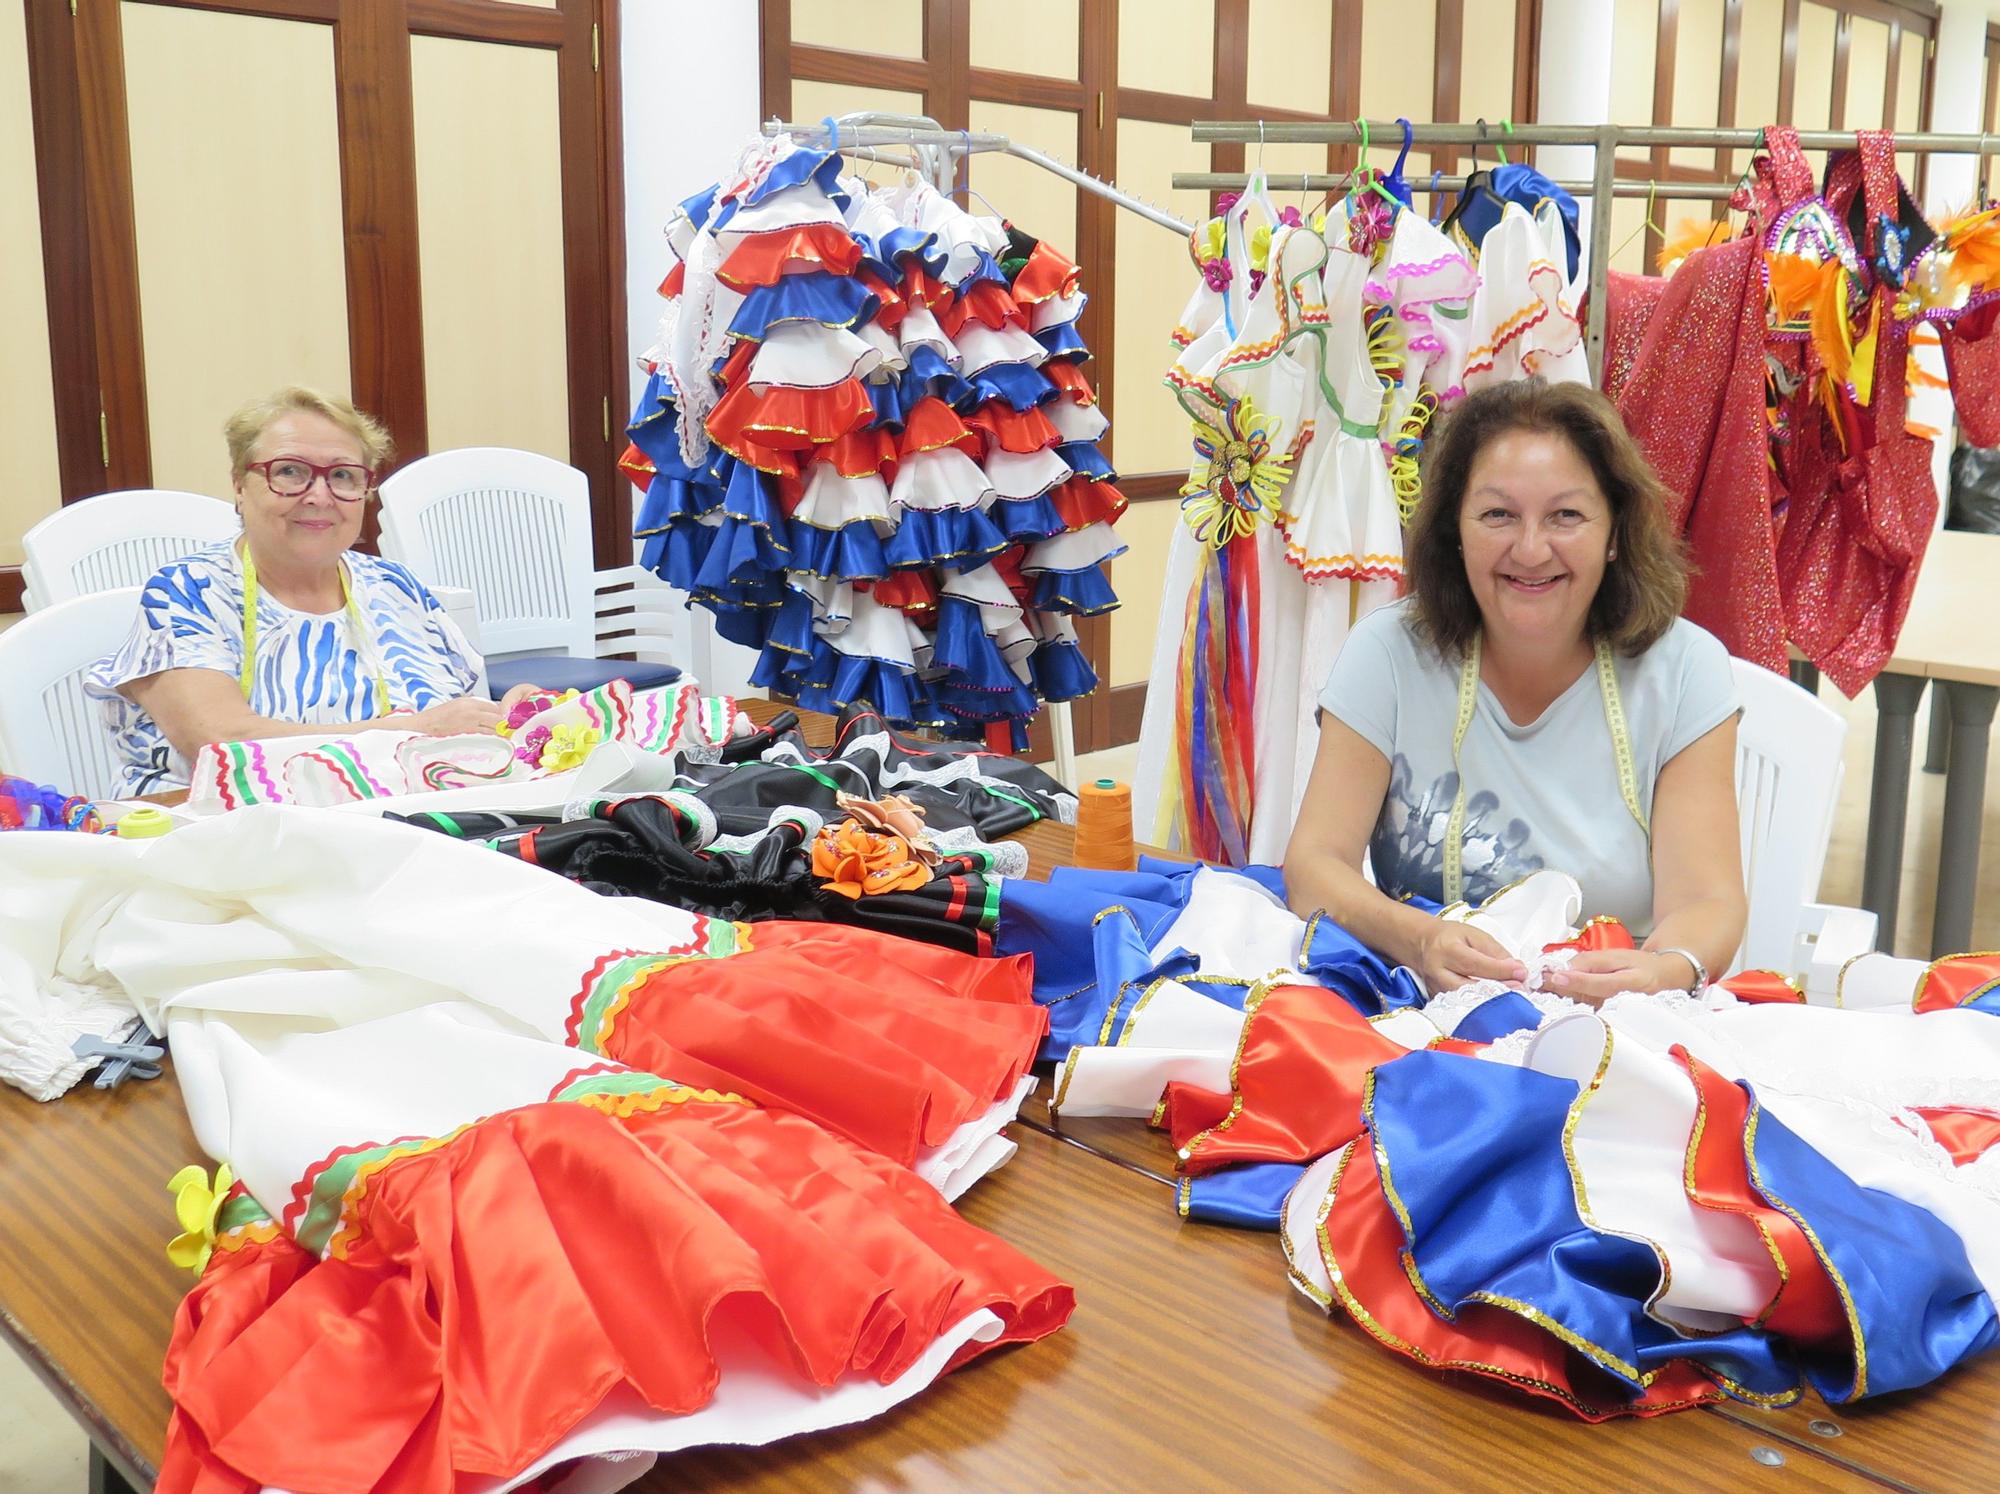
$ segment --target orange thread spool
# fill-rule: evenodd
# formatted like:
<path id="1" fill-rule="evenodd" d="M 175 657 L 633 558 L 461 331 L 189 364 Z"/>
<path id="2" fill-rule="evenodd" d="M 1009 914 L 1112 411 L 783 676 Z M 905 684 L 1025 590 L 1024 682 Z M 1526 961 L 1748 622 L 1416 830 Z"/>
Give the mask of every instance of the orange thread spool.
<path id="1" fill-rule="evenodd" d="M 1081 786 L 1075 832 L 1074 863 L 1080 867 L 1111 870 L 1136 870 L 1136 853 L 1133 839 L 1131 786 L 1108 778 L 1085 783 Z"/>

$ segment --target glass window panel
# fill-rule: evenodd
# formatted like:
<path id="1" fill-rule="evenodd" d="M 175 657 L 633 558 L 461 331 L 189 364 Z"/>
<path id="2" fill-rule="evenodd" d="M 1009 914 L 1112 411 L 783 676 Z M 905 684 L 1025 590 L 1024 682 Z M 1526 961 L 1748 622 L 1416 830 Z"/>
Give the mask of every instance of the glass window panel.
<path id="1" fill-rule="evenodd" d="M 1182 617 L 1161 617 L 1169 548 L 1180 513 L 1178 501 L 1167 500 L 1134 502 L 1117 524 L 1118 535 L 1128 550 L 1110 563 L 1110 578 L 1122 605 L 1110 615 L 1110 658 L 1107 683 L 1113 686 L 1148 680 L 1156 638 L 1162 634 L 1177 637 L 1184 631 Z"/>
<path id="2" fill-rule="evenodd" d="M 1459 115 L 1463 119 L 1487 118 L 1491 122 L 1527 113 L 1517 108 L 1513 95 L 1516 16 L 1516 0 L 1485 0 L 1464 7 Z"/>
<path id="3" fill-rule="evenodd" d="M 1658 38 L 1659 0 L 1615 0 L 1613 61 L 1609 104 L 1611 122 L 1622 124 L 1653 124 L 1655 65 Z"/>
<path id="4" fill-rule="evenodd" d="M 1613 200 L 1612 212 L 1610 268 L 1631 273 L 1643 273 L 1645 269 L 1645 198 L 1621 198 Z"/>
<path id="5" fill-rule="evenodd" d="M 1885 23 L 1856 15 L 1851 20 L 1847 83 L 1843 122 L 1845 129 L 1880 129 L 1885 123 L 1884 111 L 1889 53 L 1889 26 Z"/>
<path id="6" fill-rule="evenodd" d="M 350 394 L 349 337 L 332 30 L 328 26 L 129 2 L 121 13 L 153 486 L 224 495 L 230 490 L 220 424 L 241 403 L 285 384 L 306 384 L 343 399 Z M 490 228 L 482 236 L 481 255 L 490 253 Z"/>
<path id="7" fill-rule="evenodd" d="M 11 246 L 0 258 L 0 325 L 7 329 L 8 354 L 0 359 L 0 566 L 21 564 L 20 538 L 28 528 L 59 506 L 60 498 L 52 375 L 24 27 L 0 25 L 0 242 Z"/>
<path id="8" fill-rule="evenodd" d="M 1800 6 L 1799 41 L 1794 95 L 1793 124 L 1802 131 L 1827 129 L 1830 124 L 1834 51 L 1838 18 L 1835 11 L 1807 0 Z M 1811 151 L 1805 153 L 1817 177 L 1823 173 L 1825 152 Z"/>
<path id="9" fill-rule="evenodd" d="M 1435 60 L 1436 0 L 1366 0 L 1363 6 L 1360 90 L 1361 113 L 1372 120 L 1392 120 L 1400 115 L 1420 123 L 1431 120 Z"/>
<path id="10" fill-rule="evenodd" d="M 1251 104 L 1293 109 L 1321 115 L 1328 111 L 1331 97 L 1332 7 L 1321 0 L 1249 0 L 1247 92 Z"/>
<path id="11" fill-rule="evenodd" d="M 795 120 L 816 121 L 825 117 L 864 112 L 907 114 L 924 114 L 924 97 L 918 93 L 812 80 L 794 79 L 792 86 L 793 116 Z M 893 179 L 901 167 L 850 156 L 847 168 L 872 181 L 887 182 Z"/>
<path id="12" fill-rule="evenodd" d="M 1054 78 L 1073 79 L 1078 76 L 1079 0 L 970 0 L 970 65 Z"/>
<path id="13" fill-rule="evenodd" d="M 1734 119 L 1739 126 L 1755 128 L 1776 122 L 1781 72 L 1784 0 L 1744 0 Z M 1748 167 L 1751 154 L 1746 148 L 1733 153 L 1733 170 L 1740 173 Z"/>
<path id="14" fill-rule="evenodd" d="M 478 445 L 508 446 L 570 461 L 569 402 L 556 53 L 539 49 L 420 36 L 411 41 L 426 394 L 432 450 Z M 493 254 L 496 233 L 504 236 L 506 254 Z"/>
<path id="15" fill-rule="evenodd" d="M 1077 190 L 1062 178 L 1018 158 L 996 152 L 969 157 L 969 184 L 986 199 L 990 209 L 1074 259 L 1077 252 Z M 1001 133 L 1072 165 L 1078 158 L 1078 119 L 1074 113 L 972 100 L 968 119 L 972 131 Z M 1085 265 L 1086 281 L 1109 274 L 1109 266 Z M 974 212 L 986 210 L 976 198 L 968 204 Z"/>
<path id="16" fill-rule="evenodd" d="M 874 55 L 920 58 L 924 56 L 923 0 L 868 0 L 862 5 L 850 0 L 792 0 L 790 39 L 794 42 Z"/>
<path id="17" fill-rule="evenodd" d="M 1214 0 L 1119 0 L 1117 78 L 1119 86 L 1210 98 L 1213 90 Z"/>
<path id="18" fill-rule="evenodd" d="M 1724 11 L 1723 0 L 1680 0 L 1675 49 L 1675 71 L 1671 120 L 1674 125 L 1714 126 L 1717 122 Z M 1676 164 L 1708 170 L 1713 169 L 1714 149 L 1681 147 L 1669 151 L 1669 159 Z"/>
<path id="19" fill-rule="evenodd" d="M 1119 472 L 1131 475 L 1162 471 L 1184 471 L 1190 459 L 1189 421 L 1162 381 L 1173 351 L 1168 336 L 1174 318 L 1193 289 L 1194 274 L 1185 240 L 1129 213 L 1115 216 L 1114 294 L 1117 307 L 1110 454 Z M 1119 185 L 1193 223 L 1206 217 L 1207 194 L 1171 189 L 1173 172 L 1209 170 L 1210 148 L 1190 141 L 1185 127 L 1125 119 L 1116 124 Z"/>
<path id="20" fill-rule="evenodd" d="M 1926 38 L 1907 30 L 1902 33 L 1898 63 L 1899 73 L 1894 128 L 1899 133 L 1913 133 L 1921 128 L 1925 53 Z M 1898 153 L 1898 170 L 1906 182 L 1915 182 L 1916 158 L 1912 153 Z"/>

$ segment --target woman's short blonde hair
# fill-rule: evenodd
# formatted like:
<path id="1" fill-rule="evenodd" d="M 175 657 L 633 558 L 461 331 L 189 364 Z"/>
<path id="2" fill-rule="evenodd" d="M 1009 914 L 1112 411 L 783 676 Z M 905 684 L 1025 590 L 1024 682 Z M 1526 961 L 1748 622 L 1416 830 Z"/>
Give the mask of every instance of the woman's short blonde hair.
<path id="1" fill-rule="evenodd" d="M 379 477 L 394 458 L 394 444 L 384 425 L 346 400 L 332 398 L 305 386 L 286 386 L 241 406 L 226 420 L 223 429 L 230 457 L 232 483 L 245 477 L 255 444 L 271 424 L 289 413 L 309 413 L 327 420 L 353 436 L 361 448 L 363 464 Z"/>

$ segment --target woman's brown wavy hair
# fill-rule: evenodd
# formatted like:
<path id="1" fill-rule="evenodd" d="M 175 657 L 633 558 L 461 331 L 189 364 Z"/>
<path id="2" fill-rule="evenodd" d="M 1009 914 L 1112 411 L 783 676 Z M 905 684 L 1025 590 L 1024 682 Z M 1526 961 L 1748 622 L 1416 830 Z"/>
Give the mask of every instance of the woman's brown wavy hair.
<path id="1" fill-rule="evenodd" d="M 1588 614 L 1587 631 L 1627 655 L 1643 652 L 1662 636 L 1684 608 L 1690 563 L 1667 515 L 1668 492 L 1606 397 L 1586 385 L 1525 380 L 1505 383 L 1467 395 L 1428 442 L 1421 497 L 1406 540 L 1406 569 L 1417 631 L 1447 658 L 1462 657 L 1483 623 L 1466 573 L 1459 537 L 1461 510 L 1476 458 L 1497 437 L 1516 430 L 1560 435 L 1585 459 L 1610 507 L 1614 552 Z"/>

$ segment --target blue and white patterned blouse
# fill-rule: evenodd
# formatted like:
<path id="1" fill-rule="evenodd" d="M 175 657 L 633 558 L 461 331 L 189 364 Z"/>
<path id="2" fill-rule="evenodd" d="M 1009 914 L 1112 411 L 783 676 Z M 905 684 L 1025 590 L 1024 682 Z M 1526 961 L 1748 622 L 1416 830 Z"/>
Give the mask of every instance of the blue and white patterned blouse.
<path id="1" fill-rule="evenodd" d="M 352 595 L 373 636 L 362 646 L 346 608 L 324 616 L 290 608 L 259 586 L 255 670 L 249 707 L 267 718 L 302 723 L 345 723 L 377 715 L 376 674 L 386 677 L 392 708 L 420 710 L 468 693 L 477 681 L 480 658 L 437 600 L 400 564 L 351 551 L 344 554 Z M 143 587 L 138 618 L 122 648 L 93 667 L 83 681 L 86 695 L 97 701 L 122 763 L 119 792 L 126 795 L 160 792 L 188 785 L 191 768 L 148 714 L 118 690 L 124 684 L 175 668 L 213 669 L 237 681 L 243 666 L 243 571 L 232 540 L 213 543 L 157 571 Z"/>

